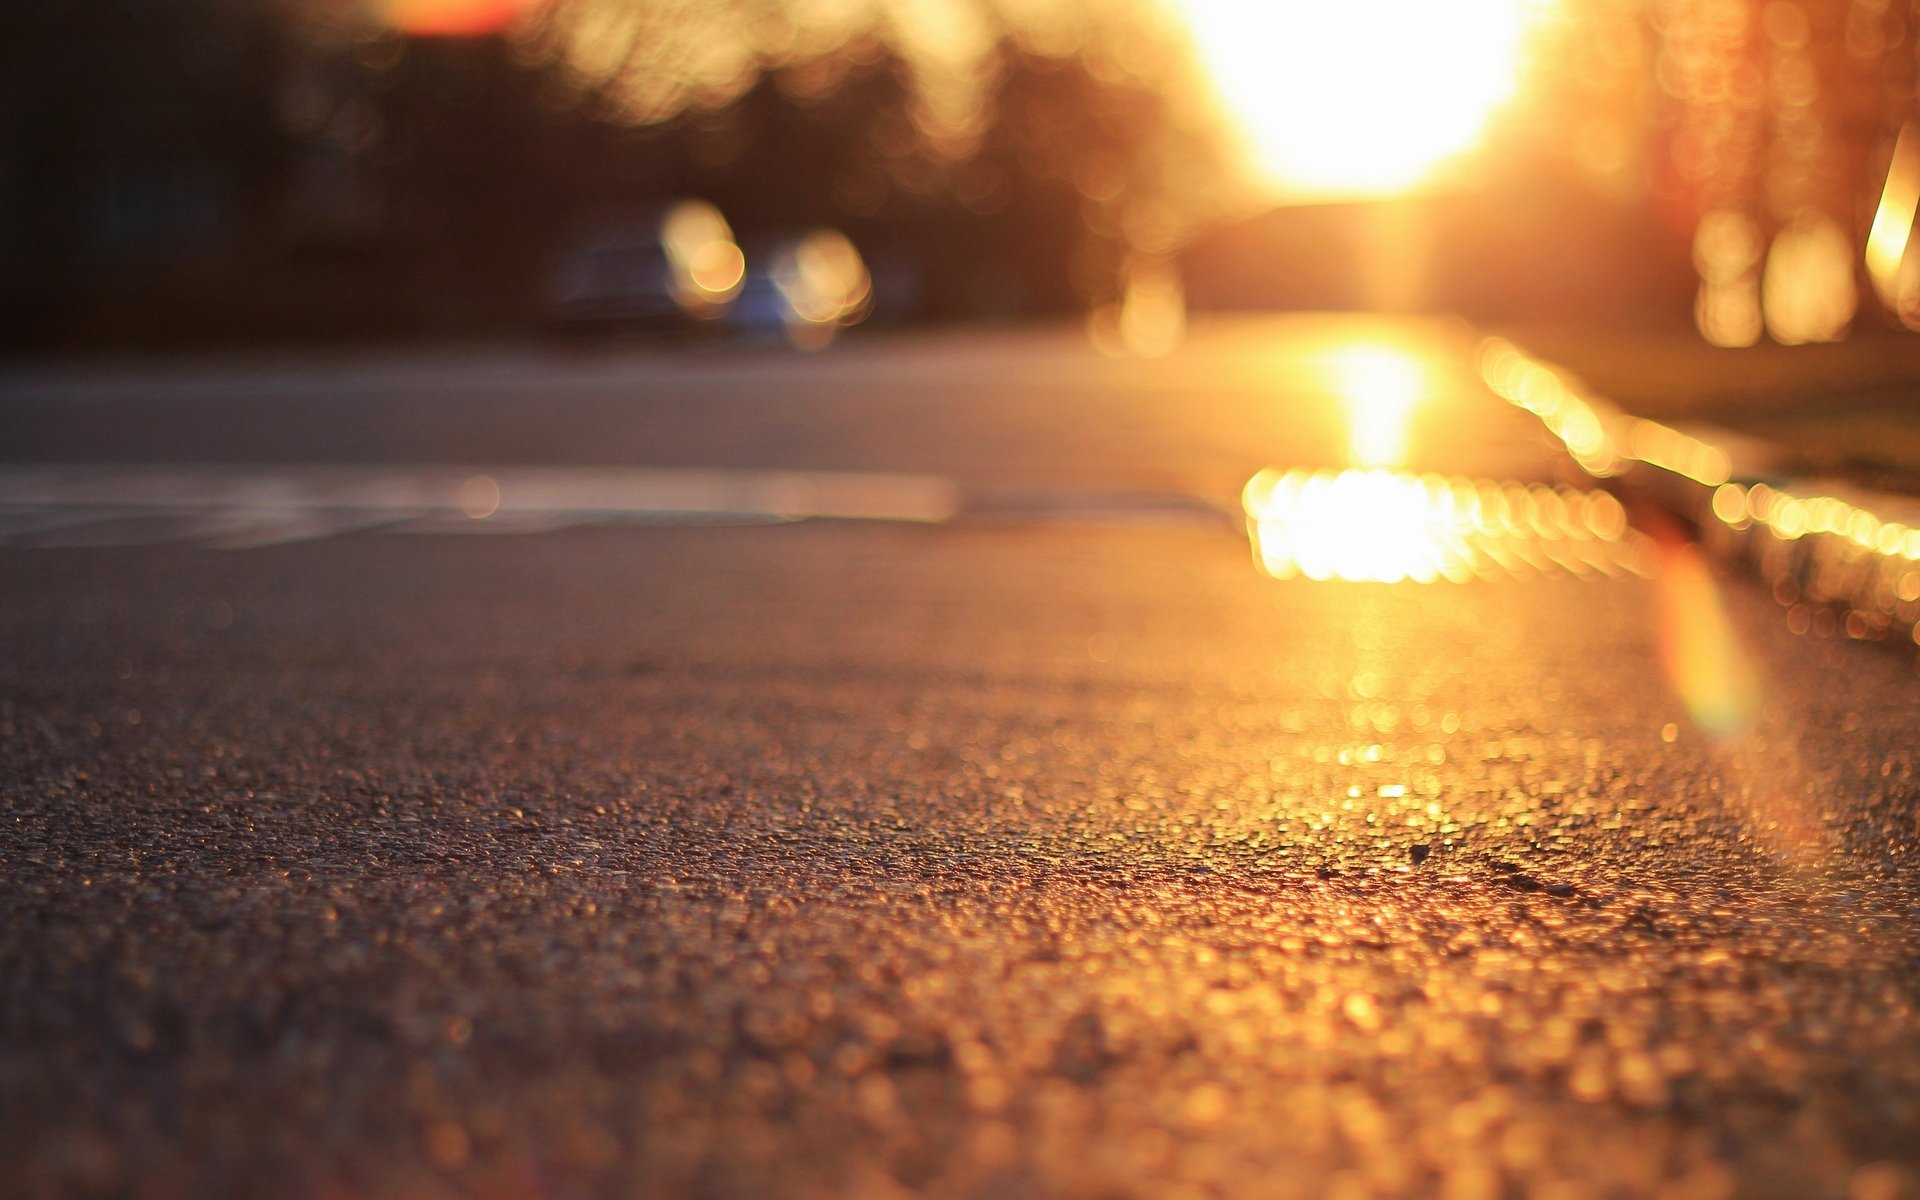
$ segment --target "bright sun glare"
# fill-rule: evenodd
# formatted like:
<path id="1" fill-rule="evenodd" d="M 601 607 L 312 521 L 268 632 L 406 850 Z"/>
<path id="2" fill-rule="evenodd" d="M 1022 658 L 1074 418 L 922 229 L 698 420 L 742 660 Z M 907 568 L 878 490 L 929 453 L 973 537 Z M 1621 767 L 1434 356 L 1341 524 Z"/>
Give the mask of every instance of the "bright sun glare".
<path id="1" fill-rule="evenodd" d="M 1441 165 L 1477 144 L 1493 111 L 1511 95 L 1517 83 L 1528 29 L 1548 0 L 1177 0 L 1215 85 L 1244 132 L 1255 167 L 1274 190 L 1295 199 L 1389 195 L 1423 182 Z"/>
<path id="2" fill-rule="evenodd" d="M 1325 363 L 1348 418 L 1350 457 L 1357 466 L 1372 468 L 1402 465 L 1409 446 L 1413 416 L 1428 387 L 1420 358 L 1410 353 L 1385 345 L 1358 343 L 1337 348 L 1328 354 Z"/>

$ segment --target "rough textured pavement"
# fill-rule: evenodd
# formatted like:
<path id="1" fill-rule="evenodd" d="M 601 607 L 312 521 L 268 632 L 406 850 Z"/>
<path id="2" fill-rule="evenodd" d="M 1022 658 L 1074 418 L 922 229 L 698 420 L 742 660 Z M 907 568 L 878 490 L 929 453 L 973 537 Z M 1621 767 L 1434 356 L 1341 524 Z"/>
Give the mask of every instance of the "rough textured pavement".
<path id="1" fill-rule="evenodd" d="M 1718 739 L 1698 727 L 1661 665 L 1679 618 L 1667 579 L 1584 580 L 1561 574 L 1432 586 L 1271 581 L 1251 570 L 1245 543 L 1208 530 L 814 524 L 736 528 L 578 530 L 518 538 L 355 536 L 230 554 L 181 546 L 0 551 L 0 1193 L 28 1196 L 717 1197 L 1905 1197 L 1920 1189 L 1920 1047 L 1914 759 L 1920 700 L 1909 663 L 1853 644 L 1787 637 L 1773 601 L 1732 581 L 1718 591 L 1763 698 L 1751 728 Z"/>

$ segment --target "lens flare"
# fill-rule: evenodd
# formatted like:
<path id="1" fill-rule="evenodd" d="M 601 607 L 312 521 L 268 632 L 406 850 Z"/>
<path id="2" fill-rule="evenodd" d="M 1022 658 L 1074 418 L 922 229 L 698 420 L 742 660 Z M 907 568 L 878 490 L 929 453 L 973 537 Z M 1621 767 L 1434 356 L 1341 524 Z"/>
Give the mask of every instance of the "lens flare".
<path id="1" fill-rule="evenodd" d="M 1676 529 L 1656 529 L 1654 535 L 1661 657 L 1669 679 L 1696 725 L 1714 736 L 1726 739 L 1749 728 L 1758 710 L 1760 693 L 1757 677 L 1726 614 L 1717 585 L 1698 550 Z"/>

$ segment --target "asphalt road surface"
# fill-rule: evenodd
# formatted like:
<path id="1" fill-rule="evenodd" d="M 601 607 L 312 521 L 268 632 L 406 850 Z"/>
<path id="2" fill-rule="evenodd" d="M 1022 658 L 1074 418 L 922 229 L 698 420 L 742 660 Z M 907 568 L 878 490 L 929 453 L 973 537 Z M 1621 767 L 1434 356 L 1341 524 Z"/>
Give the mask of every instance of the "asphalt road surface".
<path id="1" fill-rule="evenodd" d="M 1461 329 L 1298 319 L 1206 328 L 1170 360 L 1109 363 L 1064 334 L 976 334 L 855 342 L 813 359 L 620 349 L 582 359 L 526 354 L 13 371 L 0 388 L 0 1195 L 67 1197 L 1362 1197 L 1892 1200 L 1920 1195 L 1920 978 L 1914 777 L 1920 694 L 1909 660 L 1839 639 L 1791 635 L 1774 600 L 1670 540 L 1616 530 L 1534 419 L 1479 390 Z M 1258 571 L 1233 511 L 1241 485 L 1262 466 L 1337 468 L 1355 458 L 1492 480 L 1516 519 L 1487 522 L 1459 583 L 1310 579 L 1393 565 L 1385 551 L 1278 579 Z M 813 501 L 872 471 L 902 510 L 807 520 L 801 502 L 687 501 L 688 467 L 727 496 L 764 496 L 765 470 L 816 472 Z M 1299 507 L 1288 536 L 1397 545 L 1391 503 L 1368 521 Z M 217 523 L 127 463 L 226 488 Z M 566 498 L 540 508 L 519 490 L 528 467 Z"/>

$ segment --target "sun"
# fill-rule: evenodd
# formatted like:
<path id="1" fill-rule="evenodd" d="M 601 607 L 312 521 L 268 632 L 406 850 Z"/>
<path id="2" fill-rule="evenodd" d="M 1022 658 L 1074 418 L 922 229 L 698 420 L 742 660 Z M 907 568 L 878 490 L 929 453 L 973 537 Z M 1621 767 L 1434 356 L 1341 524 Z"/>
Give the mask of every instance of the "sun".
<path id="1" fill-rule="evenodd" d="M 1515 92 L 1529 31 L 1551 0 L 1176 0 L 1214 85 L 1239 127 L 1260 182 L 1286 199 L 1380 197 L 1410 190 L 1478 143 L 1493 112 Z"/>

